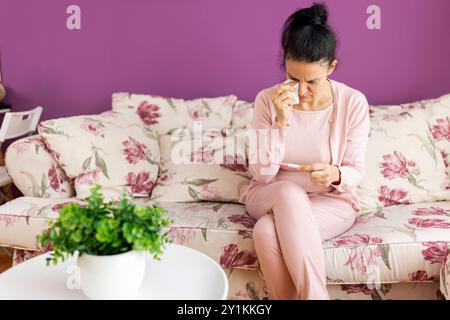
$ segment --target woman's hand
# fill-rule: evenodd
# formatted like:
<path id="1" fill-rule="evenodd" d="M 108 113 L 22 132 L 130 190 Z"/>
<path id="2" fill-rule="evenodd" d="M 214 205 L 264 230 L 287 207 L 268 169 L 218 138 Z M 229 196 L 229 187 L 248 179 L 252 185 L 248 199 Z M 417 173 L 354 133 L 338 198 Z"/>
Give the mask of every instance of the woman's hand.
<path id="1" fill-rule="evenodd" d="M 282 126 L 285 126 L 289 121 L 292 112 L 293 106 L 294 101 L 293 100 L 292 94 L 295 90 L 294 86 L 295 86 L 296 82 L 292 80 L 292 81 L 286 83 L 284 82 L 279 85 L 276 90 L 271 97 L 271 99 L 275 107 L 277 115 L 277 123 Z"/>
<path id="2" fill-rule="evenodd" d="M 331 185 L 331 184 L 340 180 L 340 172 L 337 166 L 326 163 L 322 163 L 316 162 L 317 163 L 308 164 L 304 165 L 297 170 L 303 172 L 310 172 L 311 180 L 315 185 L 323 187 L 327 187 Z"/>

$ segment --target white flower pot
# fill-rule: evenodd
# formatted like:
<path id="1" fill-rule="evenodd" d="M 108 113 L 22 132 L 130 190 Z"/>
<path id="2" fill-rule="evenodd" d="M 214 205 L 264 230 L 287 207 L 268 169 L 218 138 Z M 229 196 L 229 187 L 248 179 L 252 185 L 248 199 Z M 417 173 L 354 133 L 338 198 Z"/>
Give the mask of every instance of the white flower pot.
<path id="1" fill-rule="evenodd" d="M 97 256 L 85 254 L 78 257 L 78 265 L 80 269 L 81 283 L 81 290 L 85 293 L 88 298 L 97 300 L 114 299 L 135 299 L 144 278 L 146 262 L 146 252 L 142 251 L 130 251 L 122 254 L 103 256 Z"/>

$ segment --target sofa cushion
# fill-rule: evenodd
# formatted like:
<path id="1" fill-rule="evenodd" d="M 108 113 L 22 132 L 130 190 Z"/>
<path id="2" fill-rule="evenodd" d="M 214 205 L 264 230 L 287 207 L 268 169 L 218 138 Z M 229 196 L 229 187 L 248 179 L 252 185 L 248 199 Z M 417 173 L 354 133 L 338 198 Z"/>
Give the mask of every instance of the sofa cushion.
<path id="1" fill-rule="evenodd" d="M 441 268 L 441 273 L 440 275 L 441 279 L 440 284 L 440 289 L 442 293 L 447 300 L 450 300 L 450 253 L 447 257 L 445 262 L 443 268 Z"/>
<path id="2" fill-rule="evenodd" d="M 253 114 L 254 103 L 253 102 L 249 102 L 242 100 L 237 100 L 234 105 L 233 107 L 233 111 L 231 125 L 232 128 L 251 128 L 252 124 Z"/>
<path id="3" fill-rule="evenodd" d="M 146 126 L 148 126 L 161 135 L 170 133 L 173 129 L 186 128 L 193 129 L 193 125 L 195 121 L 201 121 L 203 128 L 210 128 L 221 129 L 230 127 L 233 106 L 238 97 L 233 95 L 211 98 L 200 98 L 191 100 L 163 97 L 156 95 L 151 95 L 128 93 L 114 93 L 112 97 L 112 106 L 113 110 L 121 110 L 121 112 L 126 112 L 136 114 L 140 117 Z"/>
<path id="4" fill-rule="evenodd" d="M 426 282 L 438 280 L 441 265 L 450 252 L 450 202 L 439 202 L 392 206 L 368 213 L 358 217 L 354 226 L 339 237 L 324 242 L 328 283 L 347 284 L 395 282 Z M 198 202 L 196 203 L 158 203 L 170 212 L 170 218 L 175 222 L 167 229 L 176 243 L 192 247 L 205 253 L 227 268 L 255 270 L 259 267 L 253 245 L 252 232 L 255 222 L 246 212 L 244 206 L 239 204 L 210 202 Z M 60 206 L 66 202 L 79 201 L 75 198 L 67 199 L 50 199 L 23 197 L 14 200 L 0 207 L 0 245 L 6 245 L 33 250 L 37 249 L 35 239 L 36 235 L 46 228 L 48 220 L 57 217 Z M 143 205 L 155 203 L 147 198 L 134 198 L 132 202 Z"/>
<path id="5" fill-rule="evenodd" d="M 447 174 L 450 178 L 450 94 L 448 94 L 436 99 L 424 100 L 416 103 L 422 106 L 421 111 L 424 118 L 427 122 L 435 143 L 436 147 L 442 155 L 446 169 Z M 417 106 L 413 104 L 408 106 L 409 108 Z M 450 190 L 450 181 L 446 188 Z"/>
<path id="6" fill-rule="evenodd" d="M 45 121 L 39 125 L 39 132 L 48 147 L 53 153 L 56 160 L 62 167 L 70 178 L 74 178 L 77 197 L 81 199 L 89 196 L 92 184 L 100 184 L 105 197 L 118 197 L 123 191 L 130 196 L 141 196 L 148 197 L 153 187 L 158 174 L 158 168 L 160 156 L 159 147 L 156 136 L 153 132 L 145 127 L 137 116 L 125 114 L 119 112 L 109 111 L 98 115 L 69 117 Z"/>
<path id="7" fill-rule="evenodd" d="M 5 163 L 8 173 L 11 177 L 16 187 L 26 196 L 31 196 L 47 198 L 68 198 L 74 196 L 75 192 L 72 180 L 68 178 L 65 172 L 55 160 L 47 148 L 39 135 L 23 138 L 12 143 L 5 152 Z"/>
<path id="8" fill-rule="evenodd" d="M 242 131 L 234 131 L 227 136 L 219 135 L 208 135 L 192 136 L 188 133 L 182 134 L 163 135 L 159 138 L 161 153 L 161 159 L 160 174 L 156 185 L 152 193 L 152 199 L 163 202 L 194 202 L 199 200 L 237 202 L 249 184 L 251 177 L 248 171 L 248 163 L 245 140 L 245 136 Z"/>
<path id="9" fill-rule="evenodd" d="M 443 151 L 438 148 L 428 121 L 434 121 L 427 117 L 429 113 L 436 114 L 437 118 L 448 114 L 449 105 L 446 112 L 442 109 L 438 110 L 436 105 L 428 101 L 413 104 L 390 106 L 370 106 L 371 127 L 366 156 L 366 175 L 358 187 L 357 192 L 363 212 L 370 209 L 403 203 L 403 204 L 445 200 L 450 200 L 450 192 L 447 188 L 449 184 L 449 177 L 446 173 L 446 165 L 443 158 Z"/>

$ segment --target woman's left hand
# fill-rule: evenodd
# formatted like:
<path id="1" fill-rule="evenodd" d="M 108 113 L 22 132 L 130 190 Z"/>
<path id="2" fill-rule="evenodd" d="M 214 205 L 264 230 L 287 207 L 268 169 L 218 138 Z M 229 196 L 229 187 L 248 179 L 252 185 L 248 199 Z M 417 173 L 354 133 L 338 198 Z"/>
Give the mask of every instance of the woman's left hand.
<path id="1" fill-rule="evenodd" d="M 310 172 L 311 181 L 317 186 L 326 187 L 330 186 L 334 182 L 338 182 L 340 179 L 340 174 L 339 170 L 337 166 L 326 163 L 314 162 L 316 163 L 302 165 L 297 171 L 304 172 Z"/>

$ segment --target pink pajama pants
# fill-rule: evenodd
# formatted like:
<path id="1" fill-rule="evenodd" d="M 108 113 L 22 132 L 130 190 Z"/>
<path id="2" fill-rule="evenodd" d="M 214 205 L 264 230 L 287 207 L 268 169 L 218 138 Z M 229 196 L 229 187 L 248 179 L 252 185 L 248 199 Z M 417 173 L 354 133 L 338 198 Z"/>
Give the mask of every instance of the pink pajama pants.
<path id="1" fill-rule="evenodd" d="M 331 197 L 328 193 L 308 195 L 299 184 L 289 181 L 277 181 L 266 185 L 259 184 L 248 190 L 246 197 L 246 207 L 249 214 L 257 220 L 253 233 L 253 239 L 261 270 L 271 299 L 329 299 L 326 284 L 325 262 L 322 241 L 338 236 L 350 228 L 355 221 L 356 213 L 351 204 L 344 200 L 337 197 Z"/>

